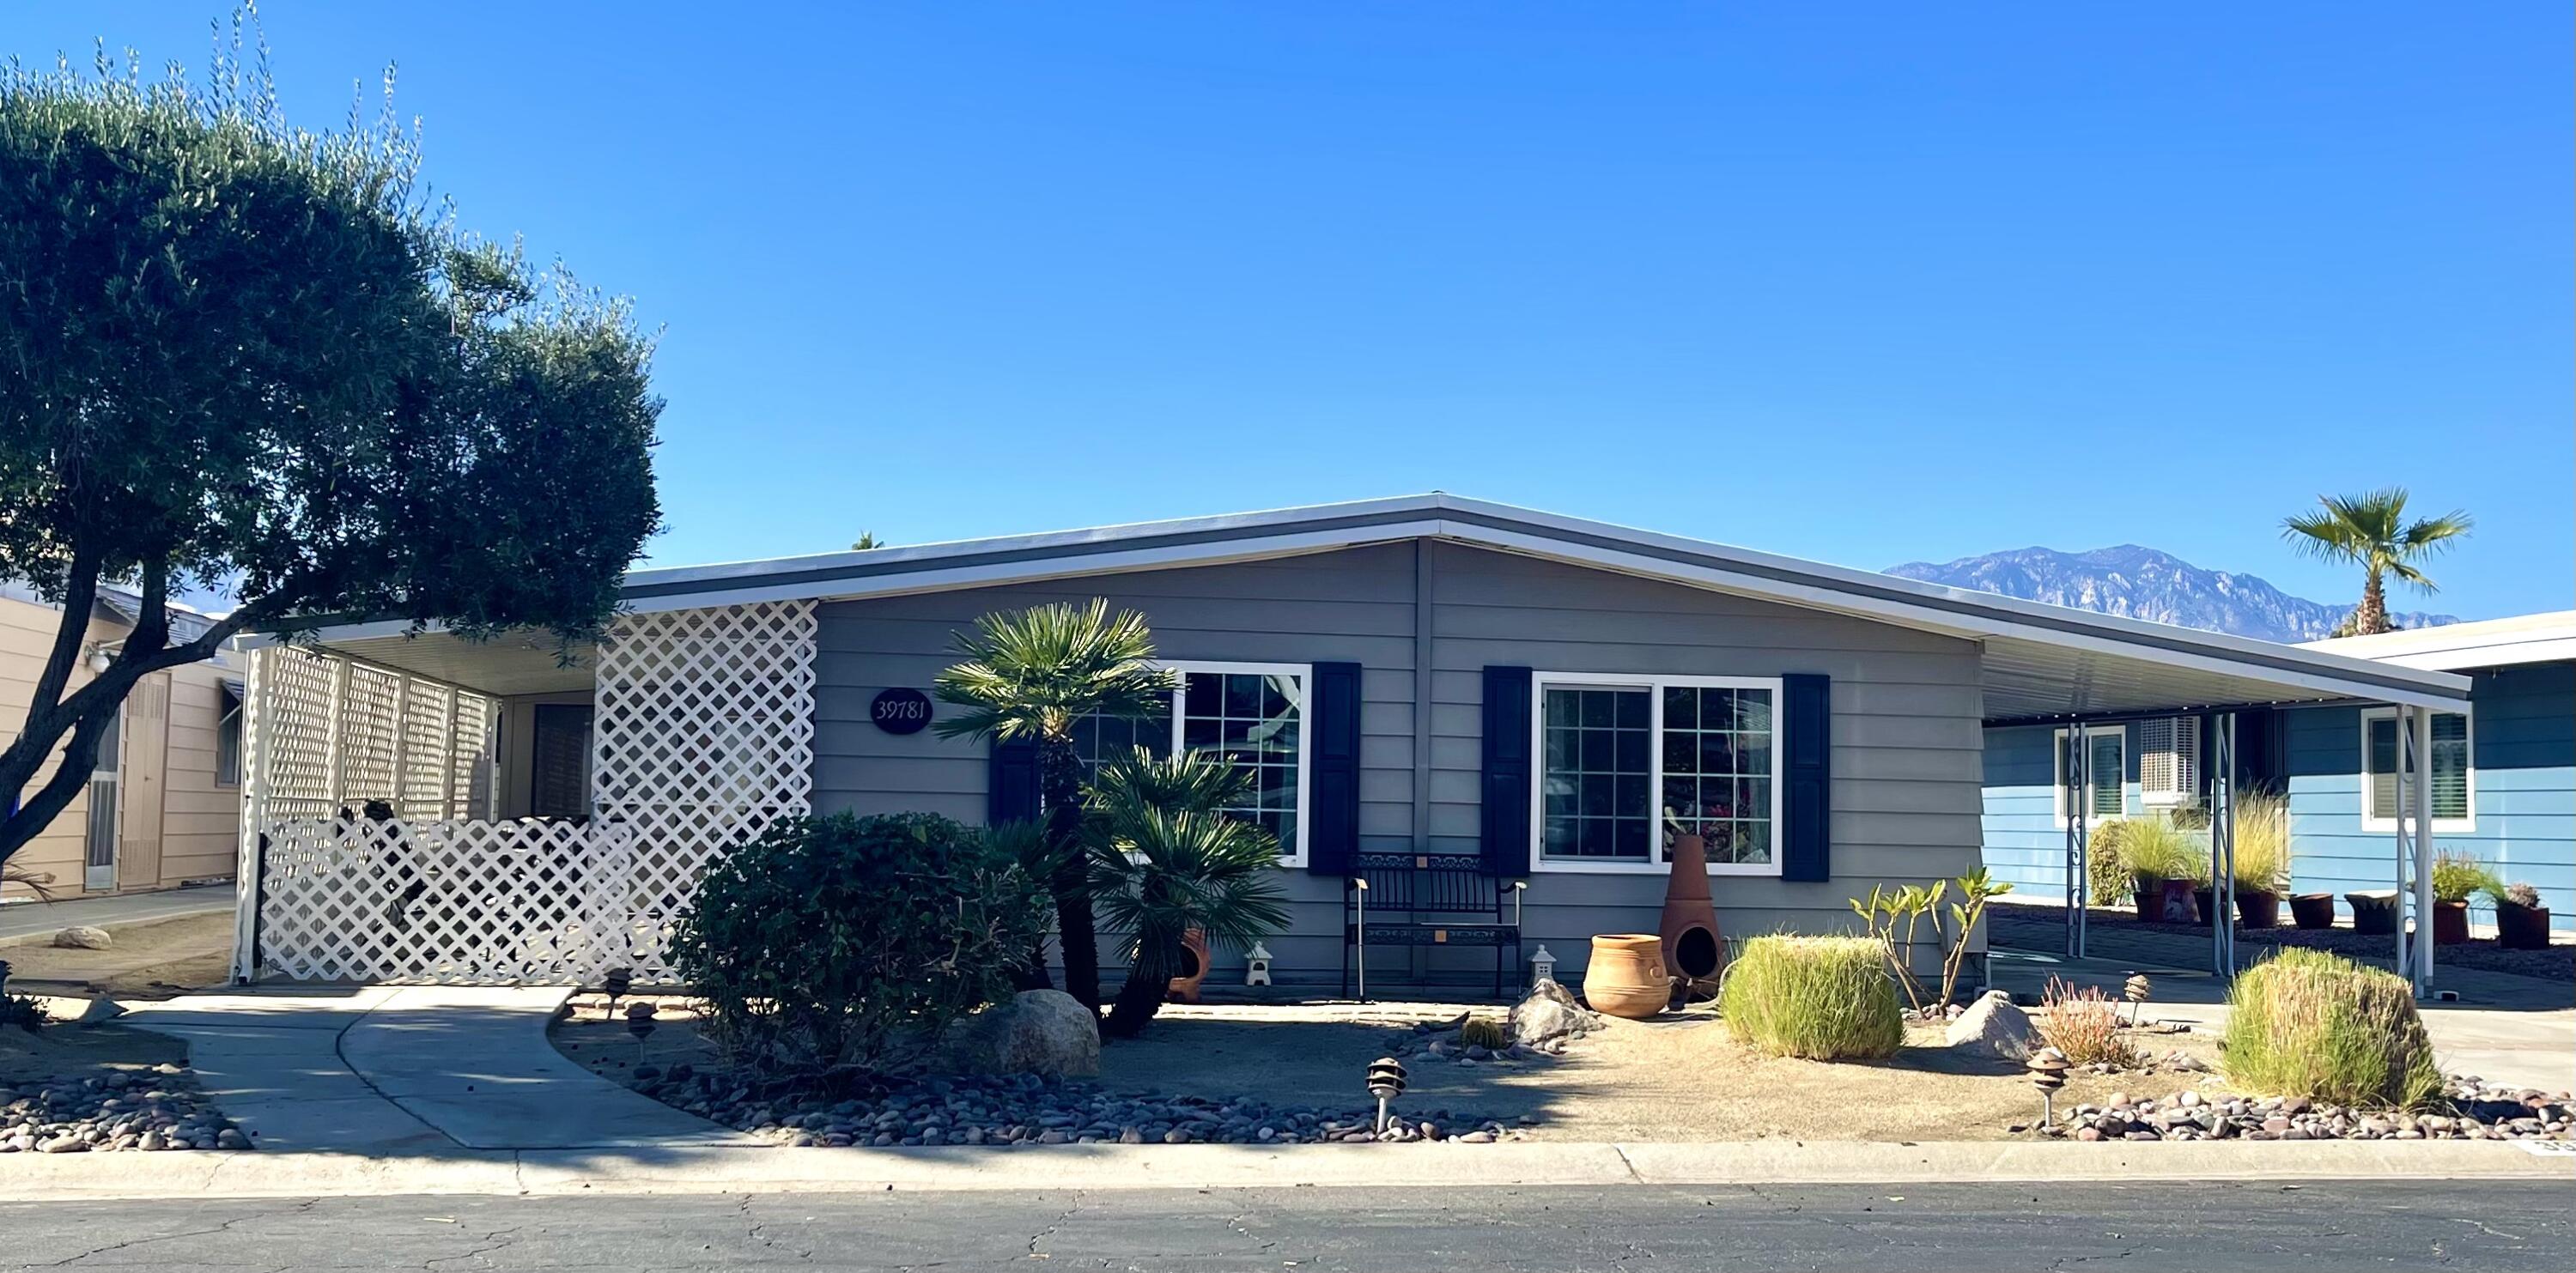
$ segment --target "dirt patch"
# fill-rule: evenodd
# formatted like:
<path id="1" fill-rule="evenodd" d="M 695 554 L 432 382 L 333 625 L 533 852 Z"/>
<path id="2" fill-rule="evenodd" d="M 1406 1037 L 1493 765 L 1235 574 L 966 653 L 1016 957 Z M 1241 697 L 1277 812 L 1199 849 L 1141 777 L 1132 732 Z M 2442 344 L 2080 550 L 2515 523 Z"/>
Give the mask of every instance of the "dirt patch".
<path id="1" fill-rule="evenodd" d="M 223 983 L 228 977 L 236 922 L 230 913 L 212 913 L 110 928 L 113 946 L 106 950 L 57 948 L 40 941 L 0 947 L 0 959 L 11 964 L 10 987 L 24 993 L 75 994 L 107 993 L 126 999 L 166 998 L 190 990 Z"/>
<path id="2" fill-rule="evenodd" d="M 603 996 L 579 995 L 568 1001 L 568 1014 L 551 1024 L 548 1036 L 560 1053 L 602 1077 L 629 1087 L 636 1086 L 635 1070 L 640 1066 L 663 1069 L 682 1063 L 704 1068 L 720 1062 L 718 1049 L 699 1035 L 699 1019 L 690 1001 L 676 997 L 644 996 L 621 999 L 612 1015 Z M 640 1043 L 627 1029 L 625 1008 L 640 1001 L 656 1005 L 655 1030 Z"/>
<path id="3" fill-rule="evenodd" d="M 101 1077 L 111 1072 L 141 1073 L 161 1064 L 185 1064 L 187 1044 L 170 1036 L 110 1024 L 77 1025 L 56 1024 L 34 1033 L 13 1028 L 0 1030 L 0 1084 L 55 1078 Z"/>

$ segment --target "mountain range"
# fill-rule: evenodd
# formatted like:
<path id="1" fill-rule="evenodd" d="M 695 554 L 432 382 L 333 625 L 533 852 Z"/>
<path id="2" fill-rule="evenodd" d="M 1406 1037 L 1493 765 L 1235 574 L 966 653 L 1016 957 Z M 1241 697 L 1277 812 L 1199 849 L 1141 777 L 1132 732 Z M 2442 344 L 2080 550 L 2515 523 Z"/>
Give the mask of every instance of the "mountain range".
<path id="1" fill-rule="evenodd" d="M 2300 642 L 2326 638 L 2353 608 L 2353 603 L 2324 603 L 2291 596 L 2258 576 L 2202 569 L 2162 551 L 2133 544 L 2073 553 L 2035 547 L 1992 553 L 1943 563 L 1914 562 L 1892 567 L 1886 573 L 1911 579 L 2120 616 L 2280 642 Z M 2459 622 L 2455 616 L 2417 612 L 2391 613 L 2391 621 L 2403 629 Z"/>

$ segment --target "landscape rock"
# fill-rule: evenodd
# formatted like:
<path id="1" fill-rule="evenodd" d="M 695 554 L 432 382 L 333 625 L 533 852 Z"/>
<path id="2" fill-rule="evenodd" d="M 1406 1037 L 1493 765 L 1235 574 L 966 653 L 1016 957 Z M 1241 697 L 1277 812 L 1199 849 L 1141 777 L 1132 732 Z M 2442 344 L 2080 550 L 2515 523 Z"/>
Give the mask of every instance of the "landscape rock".
<path id="1" fill-rule="evenodd" d="M 1516 1043 L 1535 1046 L 1584 1035 L 1602 1028 L 1605 1019 L 1578 1004 L 1573 994 L 1553 979 L 1542 979 L 1534 984 L 1529 995 L 1511 1009 L 1508 1018 L 1509 1036 Z"/>
<path id="2" fill-rule="evenodd" d="M 1100 1048 L 1097 1016 L 1070 995 L 1055 989 L 1021 991 L 1008 1001 L 994 1004 L 953 1025 L 943 1043 L 943 1068 L 965 1075 L 1032 1074 L 1055 1077 L 1090 1077 L 1099 1074 Z"/>
<path id="3" fill-rule="evenodd" d="M 2039 1044 L 2038 1035 L 2027 1014 L 2003 991 L 1988 991 L 1948 1025 L 1947 1042 L 1951 1048 L 2016 1061 L 2026 1060 Z"/>
<path id="4" fill-rule="evenodd" d="M 63 928 L 54 935 L 51 945 L 58 948 L 97 950 L 111 949 L 113 938 L 107 930 L 92 926 L 76 925 Z"/>

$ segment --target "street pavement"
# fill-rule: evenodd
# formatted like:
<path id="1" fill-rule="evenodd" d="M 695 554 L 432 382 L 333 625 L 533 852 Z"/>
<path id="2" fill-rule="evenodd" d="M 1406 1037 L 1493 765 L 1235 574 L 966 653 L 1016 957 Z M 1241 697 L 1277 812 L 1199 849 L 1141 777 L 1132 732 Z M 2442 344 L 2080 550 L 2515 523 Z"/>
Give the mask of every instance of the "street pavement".
<path id="1" fill-rule="evenodd" d="M 0 1204 L 0 1269 L 613 1269 L 621 1272 L 775 1266 L 844 1270 L 1098 1268 L 1157 1271 L 1274 1270 L 1699 1270 L 2049 1270 L 2099 1263 L 2128 1272 L 2338 1269 L 2568 1270 L 2576 1261 L 2565 1183 L 2387 1181 L 2219 1184 L 1976 1184 L 1438 1189 L 1131 1190 L 849 1195 L 774 1194 L 641 1198 L 417 1196 Z"/>
<path id="2" fill-rule="evenodd" d="M 90 897 L 68 894 L 51 901 L 14 901 L 0 907 L 0 945 L 41 936 L 47 937 L 63 928 L 78 925 L 111 927 L 208 913 L 229 912 L 235 908 L 235 888 L 231 883 L 145 893 Z"/>

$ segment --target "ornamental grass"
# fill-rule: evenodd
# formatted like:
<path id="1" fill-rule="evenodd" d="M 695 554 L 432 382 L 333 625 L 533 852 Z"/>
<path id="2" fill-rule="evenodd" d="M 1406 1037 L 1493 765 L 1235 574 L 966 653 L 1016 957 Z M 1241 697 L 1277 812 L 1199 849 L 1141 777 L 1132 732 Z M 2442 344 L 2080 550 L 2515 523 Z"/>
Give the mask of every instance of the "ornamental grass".
<path id="1" fill-rule="evenodd" d="M 2346 1105 L 2412 1107 L 2426 1105 L 2441 1092 L 2442 1078 L 2406 979 L 2323 952 L 2290 946 L 2238 976 L 2230 995 L 2231 1015 L 2222 1046 L 2224 1075 L 2235 1089 L 2253 1095 L 2301 1096 Z"/>
<path id="2" fill-rule="evenodd" d="M 2043 990 L 2043 1012 L 2033 1023 L 2042 1040 L 2078 1065 L 2105 1063 L 2122 1067 L 2136 1064 L 2140 1060 L 2135 1049 L 2120 1035 L 2120 1023 L 2115 1004 L 2097 987 L 2072 985 L 2052 976 Z"/>
<path id="3" fill-rule="evenodd" d="M 1774 1055 L 1820 1060 L 1881 1059 L 1894 1055 L 1905 1035 L 1895 987 L 1887 974 L 1885 946 L 1870 938 L 1773 935 L 1751 939 L 1727 970 L 1720 998 L 1721 1015 L 1733 1039 Z"/>

